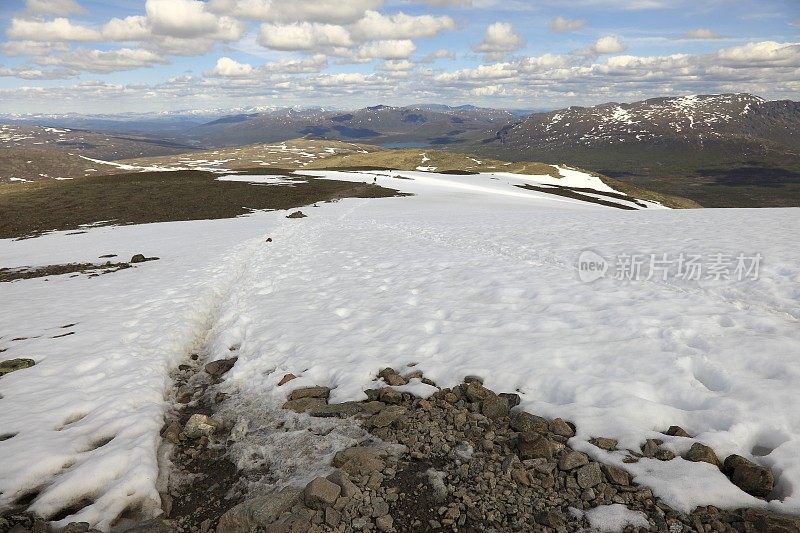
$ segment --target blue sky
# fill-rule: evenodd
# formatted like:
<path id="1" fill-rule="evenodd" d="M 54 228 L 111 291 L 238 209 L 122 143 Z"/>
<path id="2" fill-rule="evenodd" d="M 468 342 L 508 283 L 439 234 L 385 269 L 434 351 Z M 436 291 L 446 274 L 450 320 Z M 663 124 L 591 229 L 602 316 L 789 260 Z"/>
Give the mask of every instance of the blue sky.
<path id="1" fill-rule="evenodd" d="M 572 0 L 292 0 L 2 0 L 0 10 L 0 112 L 133 112 L 261 106 L 312 105 L 343 108 L 380 103 L 399 105 L 425 102 L 468 103 L 496 107 L 539 109 L 633 100 L 660 95 L 729 92 L 751 92 L 771 99 L 800 97 L 800 3 L 796 0 Z"/>

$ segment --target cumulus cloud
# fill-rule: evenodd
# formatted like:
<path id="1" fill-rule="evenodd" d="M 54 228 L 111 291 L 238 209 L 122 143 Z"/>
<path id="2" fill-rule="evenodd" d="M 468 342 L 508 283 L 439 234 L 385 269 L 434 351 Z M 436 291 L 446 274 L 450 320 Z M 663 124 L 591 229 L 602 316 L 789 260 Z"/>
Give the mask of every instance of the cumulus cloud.
<path id="1" fill-rule="evenodd" d="M 240 63 L 228 57 L 222 57 L 217 60 L 215 67 L 206 73 L 207 76 L 224 77 L 246 77 L 252 75 L 255 69 L 252 65 L 244 63 Z"/>
<path id="2" fill-rule="evenodd" d="M 626 48 L 619 37 L 612 35 L 600 37 L 594 44 L 587 48 L 576 51 L 574 54 L 589 57 L 617 53 L 624 51 Z"/>
<path id="3" fill-rule="evenodd" d="M 410 40 L 387 40 L 372 42 L 364 45 L 359 48 L 356 56 L 361 59 L 381 59 L 390 60 L 407 59 L 416 49 L 416 45 Z"/>
<path id="4" fill-rule="evenodd" d="M 36 59 L 40 65 L 59 66 L 75 70 L 101 73 L 105 73 L 136 69 L 146 67 L 150 67 L 156 64 L 163 64 L 167 63 L 166 59 L 151 50 L 122 48 L 122 49 L 108 51 L 80 49 L 56 56 L 47 56 Z"/>
<path id="5" fill-rule="evenodd" d="M 560 16 L 558 16 L 550 22 L 549 26 L 550 32 L 559 33 L 575 31 L 582 28 L 586 25 L 584 20 L 570 19 Z"/>
<path id="6" fill-rule="evenodd" d="M 717 53 L 717 57 L 727 65 L 735 68 L 782 66 L 800 67 L 800 44 L 792 43 L 780 43 L 772 41 L 752 42 L 741 46 L 723 49 Z"/>
<path id="7" fill-rule="evenodd" d="M 9 38 L 18 40 L 46 42 L 51 41 L 98 41 L 102 39 L 101 32 L 90 27 L 74 24 L 67 18 L 60 17 L 47 21 L 16 18 L 12 18 L 11 24 L 6 34 Z"/>
<path id="8" fill-rule="evenodd" d="M 259 20 L 267 22 L 311 22 L 335 24 L 345 24 L 354 22 L 362 18 L 367 11 L 376 9 L 383 4 L 383 0 L 294 0 L 290 2 L 283 0 L 210 0 L 208 7 L 211 11 L 241 18 Z"/>
<path id="9" fill-rule="evenodd" d="M 353 44 L 350 34 L 344 27 L 336 25 L 305 22 L 285 25 L 273 24 L 263 24 L 259 32 L 258 43 L 265 47 L 277 50 L 289 51 L 312 50 L 324 47 L 349 47 Z"/>
<path id="10" fill-rule="evenodd" d="M 217 15 L 208 11 L 205 3 L 198 0 L 146 0 L 145 10 L 151 30 L 155 34 L 178 38 L 195 38 L 199 37 L 212 38 L 223 40 L 236 40 L 241 37 L 244 30 L 243 25 L 233 18 Z"/>
<path id="11" fill-rule="evenodd" d="M 704 28 L 698 28 L 694 29 L 691 29 L 682 35 L 684 39 L 709 40 L 722 38 L 722 35 L 710 29 Z"/>
<path id="12" fill-rule="evenodd" d="M 449 16 L 432 16 L 428 15 L 416 16 L 411 16 L 401 12 L 391 15 L 384 15 L 375 11 L 367 11 L 363 18 L 354 24 L 352 28 L 352 33 L 355 38 L 363 40 L 408 39 L 424 37 L 432 37 L 444 30 L 451 30 L 455 28 L 455 22 Z"/>
<path id="13" fill-rule="evenodd" d="M 482 42 L 474 46 L 473 50 L 480 53 L 484 54 L 488 57 L 495 58 L 501 57 L 506 54 L 520 49 L 523 45 L 523 40 L 515 31 L 511 23 L 504 22 L 496 22 L 487 28 Z"/>

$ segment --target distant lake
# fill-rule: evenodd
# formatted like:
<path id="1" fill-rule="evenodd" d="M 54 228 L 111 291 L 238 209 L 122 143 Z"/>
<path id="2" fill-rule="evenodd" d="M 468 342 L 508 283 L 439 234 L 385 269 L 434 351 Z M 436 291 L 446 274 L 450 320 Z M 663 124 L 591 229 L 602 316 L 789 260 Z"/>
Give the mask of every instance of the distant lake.
<path id="1" fill-rule="evenodd" d="M 419 141 L 414 142 L 399 142 L 385 143 L 380 145 L 381 147 L 386 148 L 392 149 L 396 148 L 400 149 L 405 148 L 428 148 L 432 146 L 431 142 Z"/>

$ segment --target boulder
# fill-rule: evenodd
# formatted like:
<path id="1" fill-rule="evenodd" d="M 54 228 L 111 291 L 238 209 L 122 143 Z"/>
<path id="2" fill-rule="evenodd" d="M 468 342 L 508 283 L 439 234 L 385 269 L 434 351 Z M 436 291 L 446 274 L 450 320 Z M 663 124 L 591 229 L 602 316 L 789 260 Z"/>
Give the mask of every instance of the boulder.
<path id="1" fill-rule="evenodd" d="M 278 383 L 277 386 L 281 386 L 287 383 L 292 380 L 297 378 L 298 377 L 291 373 L 286 373 Z"/>
<path id="2" fill-rule="evenodd" d="M 486 397 L 483 401 L 481 411 L 484 416 L 491 419 L 496 419 L 509 416 L 510 411 L 508 401 L 504 398 L 492 394 Z"/>
<path id="3" fill-rule="evenodd" d="M 367 421 L 369 426 L 380 428 L 389 426 L 407 413 L 406 407 L 397 405 L 391 405 L 386 407 L 372 417 Z"/>
<path id="4" fill-rule="evenodd" d="M 327 387 L 319 386 L 310 387 L 300 388 L 295 390 L 290 393 L 289 400 L 297 400 L 305 398 L 317 398 L 328 399 L 331 390 Z"/>
<path id="5" fill-rule="evenodd" d="M 303 492 L 303 500 L 306 505 L 312 509 L 318 510 L 328 508 L 335 503 L 341 492 L 341 487 L 335 483 L 323 477 L 318 477 L 310 482 L 305 488 Z"/>
<path id="6" fill-rule="evenodd" d="M 626 471 L 621 468 L 611 465 L 603 465 L 602 468 L 603 471 L 610 482 L 617 485 L 626 486 L 630 485 L 630 476 L 627 471 Z"/>
<path id="7" fill-rule="evenodd" d="M 774 477 L 771 470 L 756 464 L 738 455 L 732 455 L 725 459 L 724 466 L 724 470 L 730 477 L 732 483 L 747 493 L 757 497 L 765 498 L 769 496 L 774 488 Z"/>
<path id="8" fill-rule="evenodd" d="M 611 438 L 599 437 L 595 437 L 590 440 L 590 444 L 591 443 L 599 448 L 609 451 L 615 451 L 618 443 L 616 439 Z"/>
<path id="9" fill-rule="evenodd" d="M 593 462 L 580 468 L 576 474 L 577 484 L 583 489 L 593 488 L 603 482 L 603 476 L 599 463 Z"/>
<path id="10" fill-rule="evenodd" d="M 200 414 L 193 414 L 184 426 L 184 433 L 188 438 L 195 439 L 205 436 L 211 436 L 221 425 L 218 421 L 206 415 Z"/>
<path id="11" fill-rule="evenodd" d="M 512 414 L 510 423 L 512 428 L 516 431 L 522 433 L 532 432 L 545 433 L 549 430 L 549 425 L 546 419 L 523 411 L 518 411 Z"/>
<path id="12" fill-rule="evenodd" d="M 136 254 L 134 255 L 133 255 L 129 262 L 133 264 L 146 262 L 147 258 L 142 254 Z"/>
<path id="13" fill-rule="evenodd" d="M 298 219 L 308 217 L 301 211 L 296 211 L 286 216 L 286 218 L 291 219 Z"/>
<path id="14" fill-rule="evenodd" d="M 573 426 L 569 423 L 560 418 L 557 418 L 550 422 L 550 431 L 555 434 L 563 437 L 570 438 L 575 436 L 575 431 Z"/>
<path id="15" fill-rule="evenodd" d="M 288 487 L 280 491 L 276 491 L 269 494 L 244 501 L 226 512 L 220 519 L 217 529 L 217 533 L 248 533 L 257 529 L 266 527 L 277 520 L 283 513 L 291 509 L 300 498 L 300 490 Z"/>
<path id="16" fill-rule="evenodd" d="M 209 363 L 205 365 L 205 372 L 214 377 L 219 377 L 223 375 L 233 368 L 239 357 L 233 357 L 233 358 L 217 360 Z"/>
<path id="17" fill-rule="evenodd" d="M 17 359 L 13 359 L 0 362 L 0 376 L 1 376 L 17 371 L 29 368 L 35 366 L 35 362 L 33 359 L 25 358 L 19 358 Z"/>
<path id="18" fill-rule="evenodd" d="M 385 453 L 378 449 L 369 447 L 357 446 L 342 450 L 336 453 L 332 462 L 332 466 L 339 468 L 352 475 L 363 473 L 367 473 L 382 470 L 385 465 L 382 459 Z"/>
<path id="19" fill-rule="evenodd" d="M 517 442 L 517 448 L 520 458 L 524 460 L 529 459 L 543 458 L 549 460 L 553 458 L 554 452 L 554 443 L 546 437 L 535 432 L 527 432 L 519 435 Z"/>
<path id="20" fill-rule="evenodd" d="M 379 372 L 378 377 L 384 380 L 388 385 L 393 386 L 401 386 L 407 384 L 407 380 L 404 378 L 392 368 L 385 368 Z"/>
<path id="21" fill-rule="evenodd" d="M 670 436 L 685 437 L 691 437 L 689 433 L 679 426 L 674 425 L 669 427 L 665 434 Z"/>
<path id="22" fill-rule="evenodd" d="M 713 449 L 701 443 L 694 443 L 689 450 L 684 456 L 684 459 L 694 462 L 706 462 L 715 466 L 720 467 L 720 462 L 716 454 Z"/>
<path id="23" fill-rule="evenodd" d="M 508 402 L 509 408 L 513 408 L 517 406 L 521 403 L 521 399 L 519 394 L 513 393 L 500 393 L 498 396 L 505 399 Z"/>
<path id="24" fill-rule="evenodd" d="M 560 457 L 558 463 L 558 468 L 563 471 L 569 471 L 588 464 L 589 460 L 586 454 L 572 450 L 566 450 Z"/>

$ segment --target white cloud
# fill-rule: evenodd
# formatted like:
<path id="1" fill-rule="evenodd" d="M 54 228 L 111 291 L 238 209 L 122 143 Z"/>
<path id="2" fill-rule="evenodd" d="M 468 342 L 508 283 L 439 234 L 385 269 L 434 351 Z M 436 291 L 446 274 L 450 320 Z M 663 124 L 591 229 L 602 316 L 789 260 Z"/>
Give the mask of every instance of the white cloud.
<path id="1" fill-rule="evenodd" d="M 684 39 L 710 40 L 715 39 L 719 39 L 723 36 L 717 32 L 710 29 L 704 28 L 689 29 L 683 36 Z"/>
<path id="2" fill-rule="evenodd" d="M 102 39 L 101 33 L 96 29 L 74 24 L 67 18 L 60 17 L 49 21 L 12 18 L 11 25 L 7 31 L 7 37 L 17 40 L 37 41 L 41 42 L 56 41 L 97 41 Z"/>
<path id="3" fill-rule="evenodd" d="M 432 37 L 444 30 L 451 30 L 455 28 L 455 23 L 452 18 L 445 16 L 438 17 L 429 15 L 417 16 L 411 16 L 401 12 L 389 16 L 373 11 L 368 11 L 363 18 L 354 24 L 351 31 L 354 37 L 361 40 L 407 39 L 425 37 Z"/>
<path id="4" fill-rule="evenodd" d="M 110 51 L 79 49 L 57 56 L 39 57 L 36 62 L 43 65 L 60 66 L 76 70 L 103 73 L 129 70 L 167 63 L 166 59 L 151 50 L 124 48 Z"/>
<path id="5" fill-rule="evenodd" d="M 130 16 L 123 19 L 117 18 L 113 18 L 102 27 L 101 31 L 103 38 L 113 41 L 133 41 L 146 40 L 150 35 L 147 18 L 143 16 Z"/>
<path id="6" fill-rule="evenodd" d="M 391 60 L 383 62 L 382 69 L 387 71 L 394 72 L 405 72 L 413 70 L 415 66 L 414 63 L 408 60 Z"/>
<path id="7" fill-rule="evenodd" d="M 416 45 L 410 40 L 387 40 L 372 42 L 364 45 L 359 48 L 356 56 L 361 59 L 381 59 L 390 60 L 407 59 L 416 49 Z"/>
<path id="8" fill-rule="evenodd" d="M 230 17 L 220 16 L 208 11 L 205 3 L 198 0 L 146 0 L 145 9 L 149 26 L 154 34 L 177 38 L 213 38 L 225 41 L 239 40 L 245 29 L 241 23 Z"/>
<path id="9" fill-rule="evenodd" d="M 244 63 L 240 63 L 228 57 L 222 57 L 218 59 L 214 68 L 205 74 L 209 76 L 228 77 L 246 77 L 252 75 L 255 69 L 252 65 Z"/>
<path id="10" fill-rule="evenodd" d="M 560 16 L 558 16 L 550 22 L 549 26 L 550 32 L 559 33 L 573 31 L 583 28 L 585 25 L 585 20 L 570 19 Z"/>
<path id="11" fill-rule="evenodd" d="M 34 15 L 42 15 L 65 16 L 74 13 L 79 13 L 85 10 L 78 4 L 76 0 L 26 0 L 25 12 Z"/>
<path id="12" fill-rule="evenodd" d="M 794 43 L 780 43 L 772 41 L 752 42 L 741 46 L 719 50 L 716 56 L 728 66 L 739 68 L 749 67 L 788 66 L 796 67 L 800 66 L 800 44 Z"/>
<path id="13" fill-rule="evenodd" d="M 344 27 L 336 25 L 305 22 L 301 23 L 284 25 L 272 24 L 262 24 L 257 42 L 267 48 L 286 51 L 311 50 L 327 47 L 349 47 L 353 44 L 349 33 Z"/>
<path id="14" fill-rule="evenodd" d="M 585 49 L 579 50 L 574 53 L 577 55 L 586 56 L 590 57 L 608 54 L 618 53 L 627 49 L 618 36 L 610 35 L 599 38 L 592 46 Z"/>
<path id="15" fill-rule="evenodd" d="M 485 33 L 483 41 L 473 48 L 477 52 L 496 58 L 519 49 L 523 46 L 523 40 L 514 30 L 512 24 L 505 22 L 496 22 L 488 27 Z"/>

